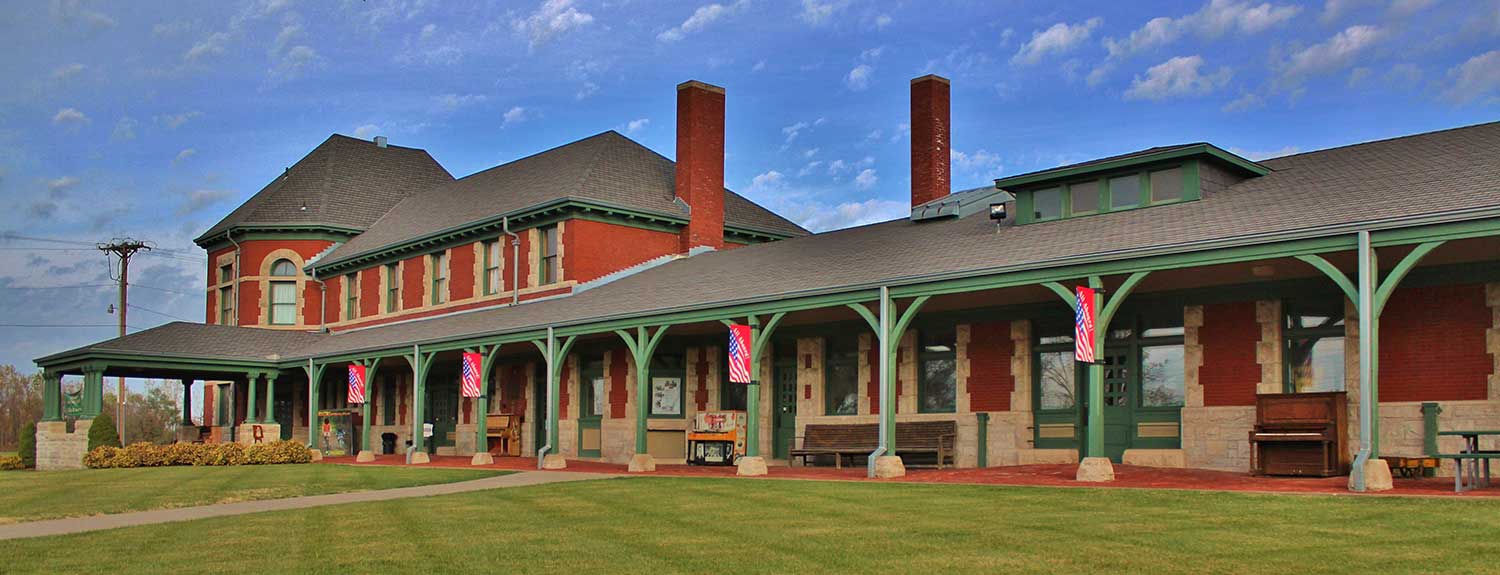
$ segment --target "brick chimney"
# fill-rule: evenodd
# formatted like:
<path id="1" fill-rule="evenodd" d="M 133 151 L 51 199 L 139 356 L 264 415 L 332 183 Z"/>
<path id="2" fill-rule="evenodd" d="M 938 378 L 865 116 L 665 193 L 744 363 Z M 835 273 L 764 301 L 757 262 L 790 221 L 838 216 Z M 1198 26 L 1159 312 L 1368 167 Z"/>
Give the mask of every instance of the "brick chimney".
<path id="1" fill-rule="evenodd" d="M 913 207 L 947 196 L 950 192 L 950 82 L 945 78 L 935 75 L 927 75 L 911 80 L 910 138 L 911 142 L 911 203 Z"/>
<path id="2" fill-rule="evenodd" d="M 725 89 L 697 81 L 688 81 L 677 86 L 677 126 L 675 195 L 690 207 L 690 222 L 681 233 L 680 246 L 683 252 L 702 245 L 722 250 L 724 242 Z"/>

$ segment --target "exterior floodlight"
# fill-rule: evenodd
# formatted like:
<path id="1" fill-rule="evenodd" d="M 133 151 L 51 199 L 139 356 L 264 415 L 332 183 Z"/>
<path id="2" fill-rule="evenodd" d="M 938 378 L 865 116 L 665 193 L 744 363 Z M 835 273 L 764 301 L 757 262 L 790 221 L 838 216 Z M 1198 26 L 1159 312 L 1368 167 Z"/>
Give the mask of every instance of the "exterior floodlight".
<path id="1" fill-rule="evenodd" d="M 995 203 L 989 205 L 989 218 L 998 221 L 1006 219 L 1006 207 L 1004 203 Z"/>

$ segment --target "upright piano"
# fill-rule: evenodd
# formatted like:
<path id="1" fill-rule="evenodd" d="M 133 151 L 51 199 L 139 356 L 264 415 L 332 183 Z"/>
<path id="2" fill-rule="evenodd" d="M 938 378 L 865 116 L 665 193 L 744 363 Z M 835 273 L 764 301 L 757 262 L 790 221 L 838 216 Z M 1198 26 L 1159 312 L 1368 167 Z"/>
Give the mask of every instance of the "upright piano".
<path id="1" fill-rule="evenodd" d="M 1345 447 L 1347 413 L 1346 392 L 1321 392 L 1317 393 L 1267 394 L 1257 396 L 1255 427 L 1249 434 L 1252 473 L 1259 475 L 1276 475 L 1328 477 L 1347 473 L 1348 464 Z"/>

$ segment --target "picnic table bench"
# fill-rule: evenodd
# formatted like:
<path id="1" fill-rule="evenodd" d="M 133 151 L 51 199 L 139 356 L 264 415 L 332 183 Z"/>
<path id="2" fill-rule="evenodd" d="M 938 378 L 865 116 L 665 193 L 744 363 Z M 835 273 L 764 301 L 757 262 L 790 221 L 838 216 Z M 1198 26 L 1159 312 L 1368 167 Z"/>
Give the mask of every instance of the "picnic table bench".
<path id="1" fill-rule="evenodd" d="M 1481 436 L 1500 436 L 1500 430 L 1454 430 L 1438 432 L 1439 436 L 1461 436 L 1464 440 L 1464 447 L 1459 453 L 1447 454 L 1439 454 L 1438 457 L 1445 459 L 1453 459 L 1456 465 L 1455 478 L 1455 492 L 1460 492 L 1479 487 L 1489 487 L 1491 482 L 1491 460 L 1500 459 L 1500 451 L 1487 451 L 1479 449 L 1479 440 Z"/>
<path id="2" fill-rule="evenodd" d="M 834 456 L 836 468 L 841 468 L 845 457 L 851 458 L 868 455 L 876 449 L 879 443 L 879 424 L 812 424 L 805 427 L 804 436 L 797 438 L 799 447 L 790 450 L 790 457 L 801 459 L 805 467 L 809 457 Z M 956 439 L 956 421 L 935 421 L 897 422 L 896 427 L 896 454 L 931 454 L 935 456 L 937 468 L 942 469 L 945 464 L 952 465 L 954 460 L 954 446 Z"/>

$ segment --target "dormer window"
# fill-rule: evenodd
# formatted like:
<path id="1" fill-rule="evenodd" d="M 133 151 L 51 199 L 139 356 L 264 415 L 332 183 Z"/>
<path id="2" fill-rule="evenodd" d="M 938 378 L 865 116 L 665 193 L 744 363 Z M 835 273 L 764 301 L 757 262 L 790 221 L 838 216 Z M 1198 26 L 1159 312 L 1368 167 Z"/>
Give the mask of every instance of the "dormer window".
<path id="1" fill-rule="evenodd" d="M 1056 219 L 1062 217 L 1063 211 L 1062 192 L 1061 188 L 1048 188 L 1033 192 L 1034 216 L 1037 221 Z"/>
<path id="2" fill-rule="evenodd" d="M 1162 203 L 1175 201 L 1183 199 L 1184 184 L 1182 170 L 1179 166 L 1163 170 L 1158 170 L 1150 172 L 1151 203 Z"/>
<path id="3" fill-rule="evenodd" d="M 1139 174 L 1130 174 L 1123 176 L 1110 178 L 1108 182 L 1111 201 L 1111 209 L 1116 210 L 1140 206 L 1141 202 L 1141 178 Z"/>

